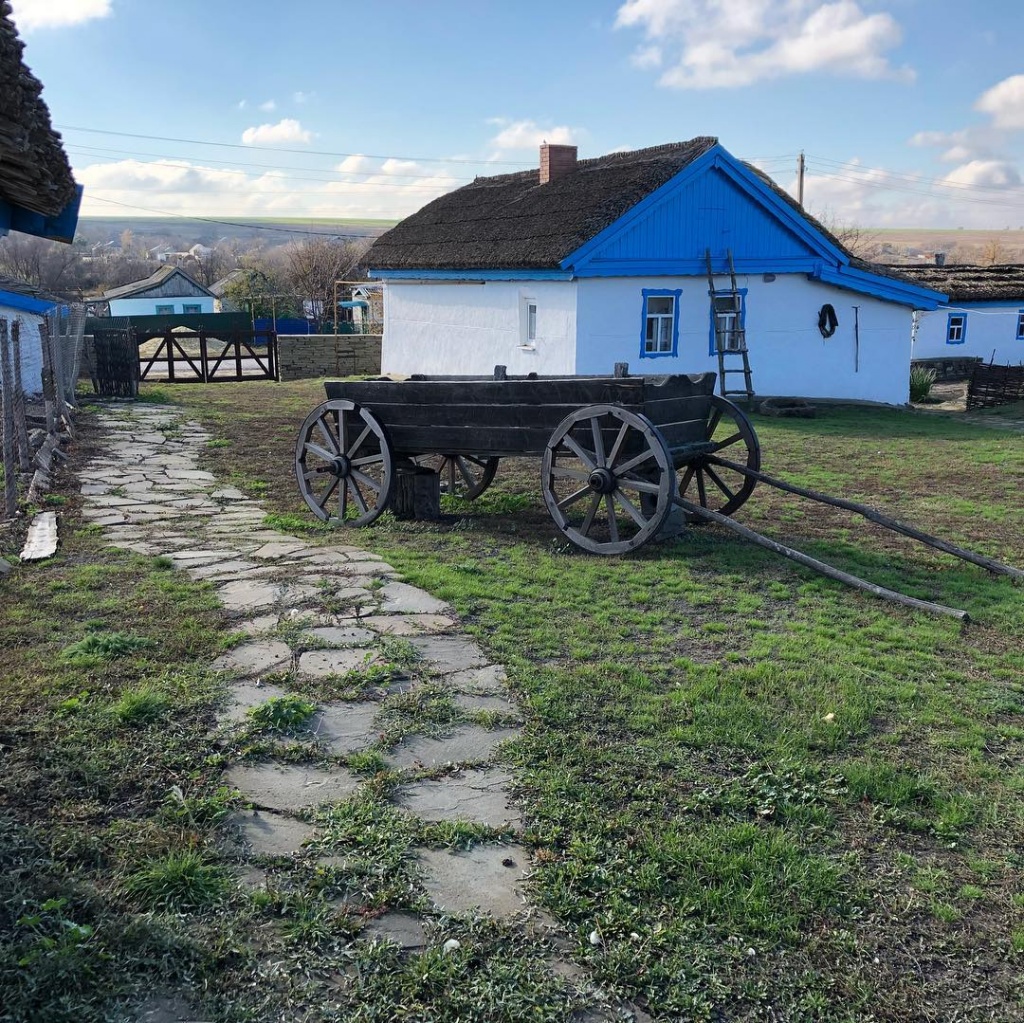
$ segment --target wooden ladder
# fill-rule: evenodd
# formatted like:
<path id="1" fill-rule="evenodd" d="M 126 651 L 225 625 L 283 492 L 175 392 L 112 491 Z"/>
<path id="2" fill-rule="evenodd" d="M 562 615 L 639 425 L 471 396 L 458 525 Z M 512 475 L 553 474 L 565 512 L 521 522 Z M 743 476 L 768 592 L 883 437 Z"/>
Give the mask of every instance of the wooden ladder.
<path id="1" fill-rule="evenodd" d="M 743 395 L 748 403 L 753 399 L 754 394 L 743 320 L 742 296 L 738 290 L 731 248 L 727 252 L 731 290 L 727 292 L 716 290 L 710 248 L 705 251 L 709 292 L 712 309 L 712 317 L 718 366 L 720 394 L 724 397 Z M 731 326 L 726 330 L 719 329 L 719 313 L 732 314 Z M 742 374 L 744 386 L 740 389 L 728 386 L 728 376 Z M 741 358 L 741 366 L 727 366 L 727 356 L 734 363 L 737 356 Z"/>

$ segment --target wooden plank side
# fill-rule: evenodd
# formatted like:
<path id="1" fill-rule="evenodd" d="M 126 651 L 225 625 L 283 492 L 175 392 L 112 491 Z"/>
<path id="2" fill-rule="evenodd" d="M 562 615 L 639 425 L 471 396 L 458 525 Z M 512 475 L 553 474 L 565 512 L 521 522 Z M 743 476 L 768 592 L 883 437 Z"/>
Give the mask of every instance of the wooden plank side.
<path id="1" fill-rule="evenodd" d="M 560 380 L 512 381 L 329 381 L 324 385 L 328 399 L 345 398 L 364 405 L 406 403 L 426 405 L 448 405 L 470 401 L 474 404 L 572 405 L 577 407 L 599 403 L 636 405 L 641 403 L 644 388 L 642 379 L 608 379 L 565 378 Z"/>
<path id="2" fill-rule="evenodd" d="M 445 404 L 381 403 L 374 401 L 364 404 L 387 427 L 412 426 L 427 429 L 443 427 L 476 428 L 482 426 L 501 428 L 521 427 L 553 431 L 563 419 L 581 407 L 574 404 Z M 621 406 L 635 412 L 644 411 L 640 405 Z"/>

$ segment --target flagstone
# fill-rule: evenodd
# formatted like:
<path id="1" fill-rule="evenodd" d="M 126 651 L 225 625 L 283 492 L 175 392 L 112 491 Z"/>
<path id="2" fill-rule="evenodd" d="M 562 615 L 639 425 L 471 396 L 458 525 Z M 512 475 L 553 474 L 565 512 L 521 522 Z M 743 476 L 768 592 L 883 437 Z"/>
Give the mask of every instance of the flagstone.
<path id="1" fill-rule="evenodd" d="M 217 722 L 219 726 L 243 724 L 249 720 L 249 710 L 269 700 L 286 696 L 288 691 L 276 685 L 254 682 L 233 683 L 229 690 L 227 702 L 222 710 L 217 713 Z"/>
<path id="2" fill-rule="evenodd" d="M 438 779 L 414 782 L 397 788 L 392 795 L 398 806 L 425 820 L 432 821 L 454 821 L 458 820 L 478 822 L 493 828 L 520 827 L 522 823 L 521 811 L 511 805 L 509 797 L 510 775 L 503 770 L 493 768 L 484 770 L 468 770 Z"/>
<path id="3" fill-rule="evenodd" d="M 327 746 L 333 754 L 342 755 L 364 751 L 380 739 L 380 731 L 373 725 L 381 706 L 377 702 L 332 703 L 318 711 L 310 721 L 309 732 L 317 741 Z"/>
<path id="4" fill-rule="evenodd" d="M 320 650 L 307 651 L 301 654 L 298 664 L 298 673 L 311 677 L 325 677 L 344 674 L 359 667 L 364 667 L 373 662 L 373 658 L 368 658 L 365 649 Z"/>
<path id="5" fill-rule="evenodd" d="M 516 737 L 519 733 L 512 729 L 488 730 L 476 725 L 463 725 L 448 735 L 440 738 L 416 735 L 407 738 L 387 755 L 385 759 L 389 766 L 398 770 L 421 768 L 429 769 L 449 764 L 483 762 L 489 761 L 494 755 L 497 747 L 501 742 Z"/>
<path id="6" fill-rule="evenodd" d="M 213 661 L 210 666 L 213 670 L 231 671 L 241 675 L 258 675 L 276 668 L 290 667 L 293 655 L 291 649 L 284 643 L 274 640 L 266 640 L 243 644 L 225 653 Z"/>
<path id="7" fill-rule="evenodd" d="M 387 612 L 424 613 L 431 614 L 442 613 L 450 609 L 446 603 L 415 587 L 402 582 L 393 581 L 386 584 L 380 591 L 383 601 L 383 610 Z"/>
<path id="8" fill-rule="evenodd" d="M 418 856 L 427 893 L 438 908 L 446 912 L 456 914 L 477 911 L 488 913 L 498 920 L 507 919 L 525 911 L 525 883 L 530 866 L 530 853 L 519 845 L 479 846 L 464 852 L 452 852 L 445 850 L 421 849 Z"/>
<path id="9" fill-rule="evenodd" d="M 259 806 L 274 810 L 288 811 L 315 806 L 322 803 L 342 801 L 354 793 L 359 785 L 358 777 L 340 766 L 329 771 L 306 765 L 262 763 L 254 765 L 232 765 L 225 773 L 225 780 L 228 785 L 239 790 L 243 798 Z"/>
<path id="10" fill-rule="evenodd" d="M 488 658 L 475 642 L 470 639 L 459 636 L 423 636 L 410 639 L 410 643 L 419 653 L 422 660 L 432 668 L 442 673 L 449 673 L 483 666 L 488 663 Z"/>
<path id="11" fill-rule="evenodd" d="M 225 828 L 250 855 L 282 856 L 301 852 L 303 845 L 313 837 L 314 829 L 308 824 L 276 813 L 258 812 L 245 813 L 241 812 L 230 815 L 225 822 Z"/>

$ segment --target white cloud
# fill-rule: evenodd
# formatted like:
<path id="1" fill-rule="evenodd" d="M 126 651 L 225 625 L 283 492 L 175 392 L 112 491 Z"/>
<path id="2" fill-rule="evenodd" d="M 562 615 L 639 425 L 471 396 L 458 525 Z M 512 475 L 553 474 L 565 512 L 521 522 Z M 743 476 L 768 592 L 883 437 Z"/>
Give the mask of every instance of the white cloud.
<path id="1" fill-rule="evenodd" d="M 274 124 L 265 124 L 248 128 L 243 132 L 241 140 L 244 145 L 274 145 L 284 143 L 308 143 L 312 140 L 313 134 L 301 126 L 300 122 L 294 119 L 286 118 Z"/>
<path id="2" fill-rule="evenodd" d="M 1024 129 L 1024 74 L 1018 74 L 1004 79 L 981 95 L 975 104 L 975 109 L 990 115 L 996 128 L 1007 129 Z"/>
<path id="3" fill-rule="evenodd" d="M 1018 188 L 1022 183 L 1021 175 L 1013 164 L 1004 160 L 973 160 L 956 168 L 943 180 L 944 184 L 956 187 L 979 187 L 985 189 L 1004 189 L 1008 190 Z"/>
<path id="4" fill-rule="evenodd" d="M 260 110 L 266 112 L 270 112 L 276 109 L 277 104 L 272 98 L 258 105 Z"/>
<path id="5" fill-rule="evenodd" d="M 301 105 L 310 101 L 316 96 L 316 92 L 305 92 L 301 91 L 294 91 L 292 98 L 295 103 Z"/>
<path id="6" fill-rule="evenodd" d="M 579 130 L 564 126 L 542 127 L 532 120 L 509 121 L 501 118 L 492 118 L 488 122 L 502 127 L 501 131 L 490 140 L 490 144 L 501 150 L 536 150 L 543 141 L 552 144 L 575 144 L 578 139 Z"/>
<path id="7" fill-rule="evenodd" d="M 900 44 L 903 34 L 897 21 L 887 13 L 866 14 L 855 0 L 728 0 L 625 0 L 617 12 L 616 27 L 642 30 L 649 44 L 635 52 L 632 62 L 642 67 L 665 67 L 658 84 L 676 88 L 719 88 L 738 87 L 788 75 L 822 72 L 865 78 L 913 78 L 910 68 L 893 69 L 885 53 Z"/>
<path id="8" fill-rule="evenodd" d="M 413 161 L 381 160 L 355 155 L 324 174 L 322 182 L 290 177 L 287 171 L 253 171 L 217 168 L 175 160 L 142 161 L 133 159 L 75 167 L 75 176 L 85 187 L 83 214 L 98 215 L 125 212 L 124 206 L 133 207 L 129 212 L 153 211 L 188 216 L 203 216 L 219 219 L 250 216 L 279 216 L 319 218 L 365 217 L 402 218 L 438 196 L 466 183 L 466 177 L 455 177 L 449 169 L 436 170 Z"/>
<path id="9" fill-rule="evenodd" d="M 238 102 L 237 107 L 240 110 L 245 110 L 248 105 L 248 101 L 245 99 L 243 99 Z"/>
<path id="10" fill-rule="evenodd" d="M 65 27 L 91 20 L 110 16 L 112 12 L 112 0 L 12 0 L 13 14 L 14 20 L 21 32 L 29 32 L 35 29 Z"/>

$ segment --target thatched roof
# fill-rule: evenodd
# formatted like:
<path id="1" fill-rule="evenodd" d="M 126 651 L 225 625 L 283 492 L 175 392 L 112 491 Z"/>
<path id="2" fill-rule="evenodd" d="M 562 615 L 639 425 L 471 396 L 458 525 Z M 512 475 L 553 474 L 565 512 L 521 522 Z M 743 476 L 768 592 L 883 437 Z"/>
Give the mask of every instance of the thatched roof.
<path id="1" fill-rule="evenodd" d="M 48 217 L 56 217 L 75 197 L 75 186 L 70 165 L 62 146 L 60 135 L 53 130 L 48 109 L 41 96 L 42 86 L 22 62 L 23 47 L 11 18 L 11 7 L 7 0 L 0 0 L 0 199 Z"/>
<path id="2" fill-rule="evenodd" d="M 885 271 L 894 271 L 917 284 L 948 295 L 950 302 L 976 302 L 987 301 L 1024 302 L 1024 265 L 1017 264 L 987 265 L 951 264 L 943 266 L 910 264 L 884 267 Z"/>
<path id="3" fill-rule="evenodd" d="M 378 238 L 362 261 L 374 269 L 523 269 L 558 268 L 560 261 L 608 226 L 716 144 L 716 138 L 698 137 L 693 140 L 579 161 L 574 171 L 540 186 L 538 169 L 481 179 L 438 198 Z"/>

